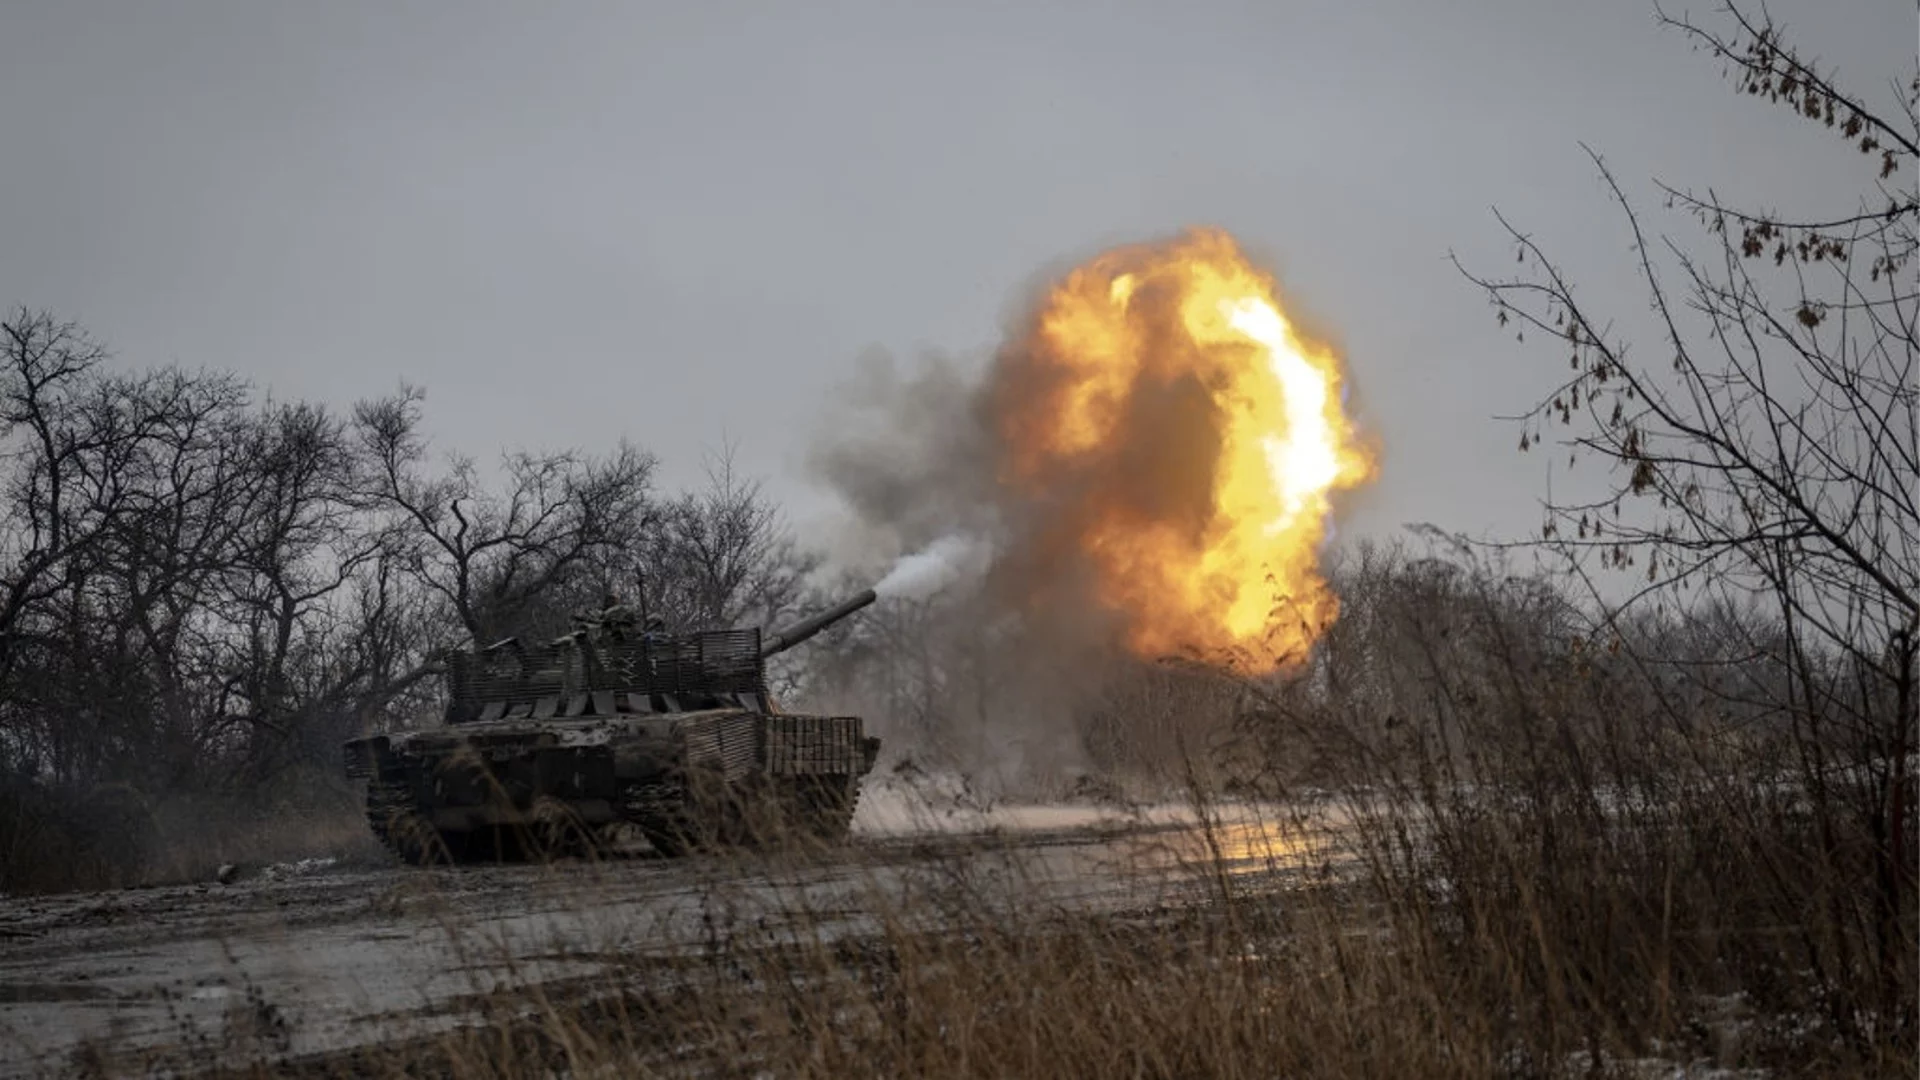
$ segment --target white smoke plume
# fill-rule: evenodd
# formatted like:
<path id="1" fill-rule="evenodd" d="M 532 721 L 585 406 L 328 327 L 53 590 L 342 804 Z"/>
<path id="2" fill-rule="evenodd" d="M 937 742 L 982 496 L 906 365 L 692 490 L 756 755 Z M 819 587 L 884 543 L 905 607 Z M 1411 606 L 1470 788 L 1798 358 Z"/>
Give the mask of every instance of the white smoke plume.
<path id="1" fill-rule="evenodd" d="M 938 540 L 920 552 L 901 559 L 874 588 L 879 597 L 890 599 L 924 599 L 959 581 L 977 581 L 990 567 L 993 553 L 989 544 L 978 538 L 961 535 L 949 535 Z"/>

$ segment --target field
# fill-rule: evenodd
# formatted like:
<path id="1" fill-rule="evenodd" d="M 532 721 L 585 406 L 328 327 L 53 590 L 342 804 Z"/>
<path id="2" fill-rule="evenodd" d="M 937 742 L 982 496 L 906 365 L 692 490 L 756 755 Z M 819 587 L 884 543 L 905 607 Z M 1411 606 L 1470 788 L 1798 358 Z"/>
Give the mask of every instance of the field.
<path id="1" fill-rule="evenodd" d="M 1457 795 L 1487 811 L 1472 828 L 1384 794 L 1260 803 L 1199 798 L 1155 805 L 971 806 L 896 778 L 877 785 L 844 849 L 660 859 L 641 849 L 602 860 L 420 872 L 360 858 L 256 866 L 235 879 L 8 901 L 0 910 L 5 1075 L 599 1076 L 604 1075 L 1671 1076 L 1910 1075 L 1914 1061 L 1896 1033 L 1838 1029 L 1795 942 L 1823 930 L 1817 910 L 1799 926 L 1723 920 L 1761 892 L 1727 884 L 1737 869 L 1670 866 L 1665 874 L 1595 874 L 1602 853 L 1590 850 L 1558 875 L 1529 860 L 1528 838 L 1500 835 L 1492 802 Z M 1683 815 L 1665 816 L 1667 834 L 1638 833 L 1643 855 L 1712 857 Z M 1562 834 L 1560 857 L 1609 838 Z M 1720 877 L 1712 897 L 1697 896 L 1702 868 Z M 1610 819 L 1642 829 L 1638 811 L 1615 809 Z"/>

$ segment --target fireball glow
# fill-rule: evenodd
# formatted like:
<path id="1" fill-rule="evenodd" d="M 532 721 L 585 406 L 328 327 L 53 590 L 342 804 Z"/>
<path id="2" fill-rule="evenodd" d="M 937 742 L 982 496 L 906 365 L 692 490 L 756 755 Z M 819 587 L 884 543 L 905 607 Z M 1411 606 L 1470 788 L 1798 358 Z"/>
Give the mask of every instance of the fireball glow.
<path id="1" fill-rule="evenodd" d="M 1370 480 L 1377 466 L 1343 409 L 1341 360 L 1329 347 L 1304 337 L 1287 316 L 1272 277 L 1251 263 L 1224 231 L 1198 230 L 1171 241 L 1112 250 L 1069 272 L 1042 300 L 1028 334 L 1001 358 L 1019 376 L 1003 381 L 995 412 L 1004 454 L 1001 481 L 1027 498 L 1056 504 L 1054 537 L 1091 568 L 1099 601 L 1118 616 L 1128 647 L 1145 657 L 1181 655 L 1265 672 L 1296 663 L 1337 613 L 1339 604 L 1318 570 L 1319 548 L 1329 529 L 1332 493 Z"/>

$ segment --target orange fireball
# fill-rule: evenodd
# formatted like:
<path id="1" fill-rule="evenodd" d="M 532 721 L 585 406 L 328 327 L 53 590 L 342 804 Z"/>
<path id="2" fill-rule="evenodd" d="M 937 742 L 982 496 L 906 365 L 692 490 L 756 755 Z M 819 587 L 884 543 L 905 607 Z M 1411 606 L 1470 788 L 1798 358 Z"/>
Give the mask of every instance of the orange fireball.
<path id="1" fill-rule="evenodd" d="M 1319 553 L 1330 526 L 1333 494 L 1372 478 L 1375 462 L 1344 410 L 1341 361 L 1332 349 L 1303 335 L 1286 313 L 1273 277 L 1251 263 L 1226 232 L 1199 229 L 1169 242 L 1114 249 L 1071 271 L 1044 296 L 1024 334 L 999 354 L 989 400 L 1002 451 L 1000 482 L 1035 509 L 1041 550 L 1076 563 L 1101 605 L 1114 614 L 1128 647 L 1145 657 L 1186 656 L 1263 673 L 1297 663 L 1338 612 L 1338 602 L 1318 570 Z"/>

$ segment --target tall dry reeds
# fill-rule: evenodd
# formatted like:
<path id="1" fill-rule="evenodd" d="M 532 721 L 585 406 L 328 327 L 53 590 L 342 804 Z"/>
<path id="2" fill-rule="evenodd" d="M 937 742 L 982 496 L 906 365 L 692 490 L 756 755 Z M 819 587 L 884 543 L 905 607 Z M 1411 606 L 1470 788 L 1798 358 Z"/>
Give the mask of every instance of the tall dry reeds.
<path id="1" fill-rule="evenodd" d="M 1728 611 L 1596 631 L 1549 581 L 1488 566 L 1374 551 L 1346 584 L 1347 611 L 1310 670 L 1282 682 L 1223 684 L 1217 675 L 1161 669 L 1100 699 L 1097 730 L 1121 753 L 1125 731 L 1142 730 L 1162 779 L 1192 825 L 1138 835 L 1115 849 L 1158 855 L 1059 889 L 1060 869 L 1010 835 L 880 856 L 786 849 L 756 856 L 696 856 L 688 871 L 703 878 L 700 941 L 667 942 L 638 926 L 598 956 L 603 973 L 571 982 L 490 980 L 466 1004 L 481 1023 L 424 1031 L 365 1051 L 238 1071 L 333 1076 L 1302 1076 L 1306 1077 L 1911 1076 L 1915 1069 L 1915 931 L 1911 905 L 1886 920 L 1872 877 L 1885 839 L 1872 761 L 1838 735 L 1811 749 L 1805 697 L 1772 696 L 1779 673 L 1765 620 Z M 834 881 L 826 894 L 793 880 Z"/>

